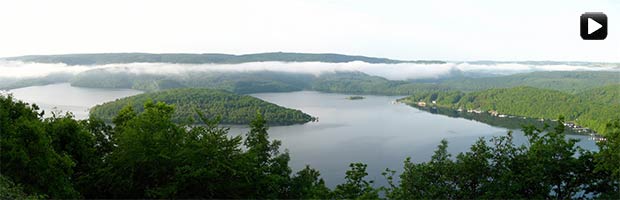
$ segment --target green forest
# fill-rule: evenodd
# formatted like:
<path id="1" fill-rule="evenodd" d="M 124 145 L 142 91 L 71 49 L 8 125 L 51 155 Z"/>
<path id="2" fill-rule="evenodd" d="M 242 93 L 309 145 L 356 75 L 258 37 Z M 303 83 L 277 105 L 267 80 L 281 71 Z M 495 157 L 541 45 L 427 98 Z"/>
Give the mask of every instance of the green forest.
<path id="1" fill-rule="evenodd" d="M 566 117 L 566 119 L 582 126 L 588 127 L 602 134 L 606 132 L 606 125 L 611 119 L 620 119 L 620 85 L 616 84 L 593 89 L 585 92 L 575 94 L 571 94 L 553 90 L 542 89 L 525 86 L 510 88 L 492 89 L 467 93 L 457 91 L 439 92 L 432 92 L 418 93 L 399 100 L 400 101 L 409 104 L 414 105 L 421 101 L 425 102 L 429 106 L 434 100 L 437 106 L 455 109 L 489 111 L 496 111 L 502 114 L 521 116 L 535 118 L 553 119 L 561 115 Z"/>
<path id="2" fill-rule="evenodd" d="M 389 185 L 378 187 L 368 176 L 366 163 L 351 163 L 343 182 L 332 188 L 327 187 L 319 171 L 308 166 L 294 173 L 289 165 L 290 157 L 287 151 L 280 151 L 281 142 L 269 139 L 267 120 L 259 111 L 250 123 L 250 130 L 244 136 L 229 136 L 228 129 L 218 125 L 218 118 L 210 118 L 198 113 L 205 126 L 188 126 L 173 122 L 175 107 L 162 102 L 148 102 L 143 105 L 142 112 L 137 112 L 131 107 L 126 107 L 113 118 L 113 126 L 95 117 L 85 120 L 75 120 L 72 115 L 54 115 L 45 119 L 37 106 L 14 100 L 12 96 L 0 96 L 0 199 L 142 198 L 227 198 L 260 199 L 485 199 L 565 199 L 595 198 L 606 199 L 620 197 L 620 119 L 607 124 L 606 140 L 598 143 L 599 151 L 589 151 L 576 146 L 576 139 L 566 139 L 563 126 L 537 128 L 533 126 L 524 126 L 523 130 L 529 141 L 528 145 L 514 145 L 511 132 L 491 138 L 481 138 L 467 151 L 454 156 L 447 153 L 448 144 L 444 139 L 438 146 L 430 161 L 417 164 L 406 158 L 402 170 L 386 169 L 383 174 Z"/>
<path id="3" fill-rule="evenodd" d="M 112 72 L 104 70 L 89 70 L 75 76 L 71 81 L 71 86 L 97 88 L 128 88 L 146 91 L 154 91 L 175 88 L 212 88 L 225 90 L 240 94 L 246 94 L 264 92 L 286 92 L 306 90 L 311 90 L 325 92 L 359 94 L 396 95 L 407 95 L 422 91 L 438 91 L 449 90 L 448 86 L 432 83 L 416 83 L 408 81 L 393 81 L 377 76 L 372 76 L 359 72 L 345 72 L 327 73 L 317 76 L 306 74 L 278 72 L 265 71 L 261 72 L 246 72 L 242 73 L 228 72 L 198 72 L 181 75 L 166 76 L 162 75 L 152 75 Z"/>
<path id="4" fill-rule="evenodd" d="M 620 72 L 614 71 L 538 71 L 540 72 L 523 73 L 505 76 L 487 77 L 476 78 L 466 77 L 447 79 L 442 81 L 441 84 L 448 86 L 453 89 L 468 92 L 496 88 L 508 88 L 520 86 L 529 86 L 544 89 L 556 90 L 573 94 L 586 91 L 595 88 L 605 86 L 612 84 L 620 84 Z"/>
<path id="5" fill-rule="evenodd" d="M 447 91 L 455 91 L 472 92 L 496 88 L 508 88 L 520 86 L 529 86 L 537 88 L 555 90 L 574 94 L 613 84 L 620 84 L 620 75 L 616 72 L 596 72 L 588 71 L 566 72 L 536 72 L 504 76 L 475 78 L 467 77 L 457 77 L 435 80 L 402 81 L 392 80 L 377 76 L 373 76 L 360 72 L 345 72 L 325 73 L 318 76 L 307 74 L 276 72 L 269 71 L 236 73 L 230 72 L 198 72 L 181 75 L 153 75 L 113 72 L 102 70 L 91 70 L 75 75 L 71 80 L 72 86 L 99 88 L 129 88 L 147 91 L 153 91 L 172 88 L 212 88 L 221 89 L 241 94 L 264 92 L 285 92 L 307 90 L 326 92 L 355 94 L 394 95 L 410 95 L 422 92 Z"/>
<path id="6" fill-rule="evenodd" d="M 163 102 L 172 106 L 175 108 L 172 117 L 173 121 L 179 123 L 185 123 L 194 124 L 193 119 L 198 119 L 198 112 L 208 118 L 221 117 L 221 123 L 226 124 L 248 124 L 255 116 L 258 109 L 270 125 L 282 125 L 301 124 L 313 120 L 313 117 L 300 111 L 282 107 L 272 103 L 267 102 L 257 98 L 245 95 L 238 95 L 227 91 L 210 89 L 185 88 L 183 89 L 173 89 L 141 94 L 112 101 L 91 108 L 90 114 L 107 122 L 112 122 L 114 117 L 121 113 L 123 108 L 129 106 L 135 111 L 139 113 L 144 111 L 143 106 L 145 102 Z"/>

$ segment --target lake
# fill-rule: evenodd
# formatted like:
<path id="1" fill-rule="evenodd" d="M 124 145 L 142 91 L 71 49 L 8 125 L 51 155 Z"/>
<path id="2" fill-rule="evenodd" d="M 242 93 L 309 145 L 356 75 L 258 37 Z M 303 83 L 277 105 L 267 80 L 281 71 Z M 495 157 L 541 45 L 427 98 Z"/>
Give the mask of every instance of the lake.
<path id="1" fill-rule="evenodd" d="M 281 140 L 284 148 L 289 150 L 291 157 L 290 165 L 295 173 L 307 164 L 319 170 L 330 188 L 342 181 L 351 162 L 362 162 L 368 164 L 369 178 L 376 180 L 378 186 L 386 183 L 381 174 L 387 167 L 401 172 L 405 158 L 410 157 L 417 162 L 429 160 L 440 141 L 445 138 L 449 143 L 449 150 L 454 156 L 459 152 L 466 151 L 478 138 L 505 135 L 509 129 L 490 125 L 473 120 L 432 113 L 402 104 L 392 102 L 400 97 L 367 95 L 361 100 L 346 100 L 349 95 L 308 91 L 252 94 L 252 96 L 283 106 L 300 110 L 318 118 L 318 122 L 312 122 L 300 125 L 270 127 L 270 138 Z M 53 108 L 74 112 L 77 118 L 86 118 L 88 108 L 104 102 L 141 93 L 141 91 L 121 89 L 97 89 L 72 87 L 65 83 L 16 89 L 11 91 L 17 99 L 38 103 L 45 110 Z M 590 140 L 584 135 L 569 135 L 569 137 L 582 139 L 579 145 L 587 149 L 596 149 L 595 142 Z M 248 131 L 248 127 L 231 126 L 232 135 L 244 134 Z M 525 143 L 525 138 L 520 130 L 515 130 L 514 136 L 517 143 Z"/>
<path id="2" fill-rule="evenodd" d="M 125 97 L 142 93 L 142 91 L 127 89 L 107 89 L 89 88 L 73 87 L 68 83 L 60 83 L 41 86 L 33 86 L 9 90 L 9 93 L 12 93 L 16 99 L 22 100 L 26 102 L 37 104 L 41 109 L 46 111 L 46 116 L 51 116 L 51 112 L 53 111 L 57 113 L 71 112 L 79 119 L 87 119 L 89 114 L 89 109 L 95 105 Z"/>
<path id="3" fill-rule="evenodd" d="M 407 105 L 393 102 L 400 97 L 366 95 L 364 100 L 348 100 L 349 95 L 308 91 L 283 93 L 264 93 L 251 95 L 267 101 L 291 108 L 299 109 L 315 117 L 319 117 L 319 122 L 312 122 L 301 125 L 271 127 L 269 131 L 271 137 L 283 141 L 283 147 L 289 150 L 291 155 L 291 166 L 295 171 L 301 169 L 307 164 L 319 170 L 330 187 L 342 182 L 349 163 L 354 162 L 362 162 L 368 164 L 369 178 L 376 180 L 377 184 L 381 185 L 385 184 L 385 180 L 381 174 L 386 168 L 401 171 L 405 159 L 410 156 L 414 162 L 428 161 L 439 143 L 443 139 L 447 139 L 449 143 L 449 151 L 454 156 L 460 152 L 467 151 L 471 145 L 479 138 L 505 135 L 510 129 L 488 125 L 477 121 L 437 114 L 433 114 Z M 582 139 L 579 145 L 587 149 L 596 149 L 596 143 L 584 135 L 569 135 L 569 137 Z M 516 143 L 524 143 L 526 139 L 521 131 L 516 129 L 514 133 Z M 247 133 L 247 128 L 232 128 L 233 133 Z"/>

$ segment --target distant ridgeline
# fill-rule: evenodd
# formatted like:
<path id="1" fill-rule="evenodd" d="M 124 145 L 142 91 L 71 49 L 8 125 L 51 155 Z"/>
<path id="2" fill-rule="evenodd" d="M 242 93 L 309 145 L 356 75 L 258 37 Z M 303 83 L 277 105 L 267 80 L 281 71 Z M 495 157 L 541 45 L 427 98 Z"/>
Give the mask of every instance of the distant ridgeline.
<path id="1" fill-rule="evenodd" d="M 129 88 L 148 91 L 183 87 L 196 88 L 205 87 L 225 90 L 240 94 L 263 92 L 283 92 L 305 90 L 354 94 L 399 95 L 408 95 L 420 92 L 435 91 L 446 91 L 455 90 L 469 92 L 497 88 L 508 88 L 520 86 L 528 86 L 545 89 L 557 90 L 574 94 L 610 84 L 620 84 L 620 72 L 602 71 L 548 72 L 535 72 L 494 77 L 475 78 L 456 75 L 452 77 L 439 80 L 409 81 L 388 80 L 382 77 L 369 75 L 361 72 L 344 72 L 326 73 L 316 76 L 309 74 L 266 71 L 237 73 L 229 72 L 196 72 L 179 75 L 153 75 L 115 72 L 99 69 L 95 69 L 78 74 L 71 81 L 72 86 L 100 88 Z"/>
<path id="2" fill-rule="evenodd" d="M 453 89 L 468 92 L 496 88 L 508 88 L 520 86 L 529 86 L 538 88 L 556 90 L 575 94 L 595 88 L 613 84 L 620 84 L 620 71 L 537 71 L 539 72 L 523 73 L 505 76 L 473 78 L 469 77 L 457 77 L 444 80 L 440 83 Z"/>
<path id="3" fill-rule="evenodd" d="M 33 55 L 7 58 L 7 60 L 17 60 L 27 62 L 52 63 L 63 63 L 69 65 L 97 65 L 110 64 L 133 63 L 173 63 L 196 64 L 207 64 L 211 63 L 224 64 L 234 64 L 250 62 L 276 61 L 287 62 L 316 62 L 339 63 L 356 61 L 360 61 L 370 63 L 387 63 L 391 64 L 398 63 L 445 63 L 442 61 L 429 60 L 409 61 L 395 60 L 384 58 L 379 58 L 360 56 L 354 56 L 338 54 L 326 54 L 296 53 L 274 52 L 272 53 L 265 53 L 238 55 L 226 54 L 160 54 L 138 53 L 112 53 L 90 54 L 41 55 Z"/>
<path id="4" fill-rule="evenodd" d="M 142 94 L 125 98 L 95 106 L 90 111 L 92 116 L 98 117 L 108 122 L 112 121 L 113 117 L 117 115 L 122 108 L 128 105 L 138 112 L 142 112 L 144 103 L 148 101 L 159 102 L 164 102 L 174 106 L 175 110 L 172 119 L 176 122 L 189 122 L 190 118 L 200 122 L 199 117 L 196 111 L 202 112 L 206 117 L 211 118 L 219 116 L 222 117 L 221 124 L 248 124 L 256 115 L 257 111 L 261 112 L 269 124 L 276 125 L 281 125 L 302 124 L 313 120 L 313 117 L 300 111 L 283 107 L 249 96 L 235 94 L 225 91 L 209 89 L 174 89 Z"/>
<path id="5" fill-rule="evenodd" d="M 610 84 L 620 84 L 620 71 L 553 71 L 525 73 L 503 76 L 481 77 L 456 70 L 437 79 L 419 80 L 392 80 L 359 72 L 345 72 L 325 73 L 318 76 L 309 74 L 268 71 L 244 72 L 196 72 L 176 74 L 140 74 L 121 71 L 111 71 L 103 69 L 93 69 L 77 74 L 53 74 L 43 77 L 20 79 L 0 79 L 0 89 L 9 89 L 29 86 L 63 82 L 71 82 L 72 86 L 98 88 L 128 88 L 149 91 L 177 88 L 208 88 L 225 90 L 240 94 L 263 92 L 284 92 L 306 90 L 354 94 L 399 95 L 409 95 L 421 92 L 444 91 L 455 90 L 469 92 L 497 88 L 506 88 L 525 86 L 562 91 L 574 94 Z M 248 54 L 244 55 L 214 54 L 157 54 L 135 53 L 108 53 L 100 54 L 39 55 L 5 58 L 9 60 L 18 60 L 28 62 L 55 63 L 64 63 L 68 65 L 91 65 L 133 63 L 140 62 L 185 63 L 197 64 L 208 63 L 234 64 L 238 63 L 268 61 L 295 62 L 315 62 L 338 63 L 356 61 L 393 64 L 398 63 L 445 63 L 441 61 L 406 61 L 360 56 L 353 56 L 337 54 L 277 53 Z M 534 65 L 547 64 L 581 64 L 593 66 L 619 65 L 607 63 L 563 62 L 536 62 L 530 61 L 521 63 Z M 487 61 L 480 61 L 473 64 L 500 64 L 503 62 Z"/>
<path id="6" fill-rule="evenodd" d="M 468 93 L 458 91 L 438 92 L 425 92 L 416 94 L 399 100 L 401 102 L 414 105 L 435 106 L 455 109 L 468 110 L 475 110 L 481 112 L 495 111 L 499 114 L 511 115 L 535 118 L 554 119 L 561 115 L 565 116 L 568 121 L 572 121 L 576 124 L 590 128 L 600 133 L 605 133 L 606 125 L 610 120 L 620 118 L 620 84 L 615 84 L 597 88 L 575 94 L 571 94 L 553 90 L 542 89 L 525 86 L 511 88 L 493 89 Z"/>

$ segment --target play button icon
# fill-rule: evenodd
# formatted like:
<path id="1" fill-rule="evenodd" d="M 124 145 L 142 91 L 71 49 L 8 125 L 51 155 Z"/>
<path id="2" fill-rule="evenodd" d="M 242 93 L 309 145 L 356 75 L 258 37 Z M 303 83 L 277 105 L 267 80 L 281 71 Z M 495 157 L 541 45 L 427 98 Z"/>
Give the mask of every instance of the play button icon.
<path id="1" fill-rule="evenodd" d="M 607 34 L 607 17 L 604 13 L 600 12 L 587 12 L 582 14 L 580 20 L 580 33 L 581 37 L 585 40 L 602 40 L 606 38 Z"/>
<path id="2" fill-rule="evenodd" d="M 595 21 L 590 18 L 588 18 L 588 34 L 591 34 L 596 31 L 602 27 L 602 25 Z"/>

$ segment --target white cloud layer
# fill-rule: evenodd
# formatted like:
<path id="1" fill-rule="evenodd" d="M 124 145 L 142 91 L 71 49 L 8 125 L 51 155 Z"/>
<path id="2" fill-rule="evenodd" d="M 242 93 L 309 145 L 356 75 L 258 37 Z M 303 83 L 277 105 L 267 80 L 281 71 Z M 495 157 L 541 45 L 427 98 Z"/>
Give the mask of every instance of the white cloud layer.
<path id="1" fill-rule="evenodd" d="M 84 66 L 68 66 L 64 64 L 57 64 L 35 63 L 26 63 L 19 61 L 8 61 L 0 60 L 0 78 L 30 78 L 43 77 L 52 74 L 76 74 L 90 69 L 90 67 Z"/>
<path id="2" fill-rule="evenodd" d="M 343 72 L 361 72 L 371 75 L 379 76 L 393 80 L 421 79 L 438 78 L 448 76 L 453 72 L 480 73 L 488 74 L 505 75 L 537 71 L 620 71 L 620 68 L 611 66 L 598 67 L 569 65 L 529 65 L 514 63 L 507 63 L 488 65 L 461 63 L 427 64 L 404 63 L 400 64 L 373 64 L 359 61 L 344 63 L 298 62 L 287 63 L 283 62 L 256 62 L 237 64 L 181 64 L 159 63 L 143 63 L 115 64 L 91 66 L 68 66 L 63 64 L 26 63 L 18 61 L 0 61 L 0 78 L 31 78 L 42 77 L 52 74 L 78 74 L 85 71 L 96 69 L 103 69 L 111 72 L 122 73 L 166 75 L 180 75 L 195 72 L 246 72 L 269 71 L 310 74 L 318 76 L 324 73 Z"/>

